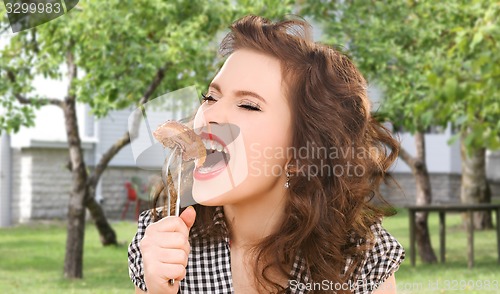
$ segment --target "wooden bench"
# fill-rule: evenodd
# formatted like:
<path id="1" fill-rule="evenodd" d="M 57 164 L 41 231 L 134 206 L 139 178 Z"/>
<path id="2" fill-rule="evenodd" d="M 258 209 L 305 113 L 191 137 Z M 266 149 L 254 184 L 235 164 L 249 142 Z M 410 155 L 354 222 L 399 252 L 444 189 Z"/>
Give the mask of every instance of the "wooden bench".
<path id="1" fill-rule="evenodd" d="M 445 263 L 445 215 L 449 212 L 466 212 L 469 216 L 469 222 L 467 226 L 468 262 L 468 267 L 472 268 L 474 264 L 474 249 L 473 234 L 474 228 L 472 215 L 473 211 L 496 211 L 496 227 L 497 245 L 498 263 L 500 263 L 500 204 L 435 204 L 431 205 L 422 205 L 406 206 L 409 212 L 410 232 L 410 255 L 411 265 L 415 266 L 416 252 L 415 247 L 416 237 L 415 239 L 416 215 L 417 212 L 439 212 L 439 225 L 440 247 L 440 262 Z"/>

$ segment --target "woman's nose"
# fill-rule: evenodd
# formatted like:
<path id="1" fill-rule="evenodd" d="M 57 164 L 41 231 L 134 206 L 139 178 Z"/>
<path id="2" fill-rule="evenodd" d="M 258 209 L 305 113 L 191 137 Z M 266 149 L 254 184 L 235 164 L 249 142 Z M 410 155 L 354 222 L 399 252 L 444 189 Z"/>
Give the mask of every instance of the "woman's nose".
<path id="1" fill-rule="evenodd" d="M 218 101 L 211 104 L 204 104 L 200 106 L 196 115 L 195 120 L 195 128 L 205 128 L 211 124 L 222 124 L 227 123 L 228 106 L 222 101 Z"/>

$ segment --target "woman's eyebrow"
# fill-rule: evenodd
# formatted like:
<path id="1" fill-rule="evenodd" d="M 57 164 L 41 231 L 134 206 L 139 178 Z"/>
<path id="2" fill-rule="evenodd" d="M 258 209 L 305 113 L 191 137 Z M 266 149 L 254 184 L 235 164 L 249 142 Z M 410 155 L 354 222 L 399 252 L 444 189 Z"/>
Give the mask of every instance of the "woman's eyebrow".
<path id="1" fill-rule="evenodd" d="M 244 90 L 239 90 L 234 92 L 236 97 L 243 96 L 250 96 L 262 101 L 263 103 L 267 103 L 265 99 L 263 97 L 256 93 L 252 91 Z M 221 93 L 221 88 L 218 84 L 214 83 L 212 83 L 208 86 L 210 87 Z"/>
<path id="2" fill-rule="evenodd" d="M 209 86 L 209 88 L 214 88 L 216 91 L 221 92 L 221 88 L 218 84 L 214 83 L 211 83 Z"/>
<path id="3" fill-rule="evenodd" d="M 251 91 L 241 90 L 239 90 L 235 92 L 235 96 L 251 96 L 258 99 L 264 103 L 266 103 L 266 101 L 263 97 L 256 93 Z"/>

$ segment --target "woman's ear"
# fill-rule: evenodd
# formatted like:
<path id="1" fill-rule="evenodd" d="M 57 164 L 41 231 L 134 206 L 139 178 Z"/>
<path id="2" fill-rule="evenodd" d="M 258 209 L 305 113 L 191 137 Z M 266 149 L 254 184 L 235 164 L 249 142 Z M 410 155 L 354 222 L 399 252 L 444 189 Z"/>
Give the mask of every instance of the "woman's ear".
<path id="1" fill-rule="evenodd" d="M 299 168 L 298 163 L 299 165 L 299 160 L 293 158 L 289 158 L 286 163 L 284 167 L 284 170 L 288 172 L 293 175 L 294 174 L 298 173 Z"/>

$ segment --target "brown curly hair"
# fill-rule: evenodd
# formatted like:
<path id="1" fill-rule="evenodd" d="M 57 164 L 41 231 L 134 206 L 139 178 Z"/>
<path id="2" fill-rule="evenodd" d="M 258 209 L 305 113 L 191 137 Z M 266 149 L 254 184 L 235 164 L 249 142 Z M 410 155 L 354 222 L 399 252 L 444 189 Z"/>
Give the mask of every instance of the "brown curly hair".
<path id="1" fill-rule="evenodd" d="M 285 89 L 292 111 L 292 149 L 313 148 L 329 151 L 302 158 L 292 158 L 289 194 L 285 208 L 285 216 L 278 230 L 265 238 L 254 248 L 255 258 L 254 274 L 258 283 L 267 289 L 271 287 L 278 293 L 284 293 L 285 289 L 270 277 L 269 272 L 277 271 L 288 277 L 294 258 L 299 254 L 306 262 L 311 281 L 327 280 L 338 283 L 345 283 L 356 276 L 356 271 L 370 247 L 373 236 L 369 227 L 387 213 L 386 206 L 374 205 L 371 200 L 375 196 L 386 203 L 378 193 L 379 186 L 386 176 L 387 171 L 397 156 L 399 145 L 388 130 L 371 116 L 366 81 L 348 57 L 332 47 L 313 42 L 310 36 L 310 27 L 307 22 L 300 19 L 292 19 L 274 23 L 267 19 L 256 16 L 246 16 L 233 23 L 230 31 L 221 43 L 220 52 L 224 57 L 239 49 L 250 49 L 277 58 L 280 62 L 285 83 Z M 215 208 L 196 205 L 197 217 L 195 226 L 203 232 L 198 238 L 222 238 L 223 232 L 211 224 Z M 310 174 L 311 167 L 329 167 L 331 171 L 341 166 L 341 174 L 326 172 Z M 345 273 L 347 256 L 351 261 Z M 335 156 L 331 156 L 333 151 L 337 152 Z"/>

